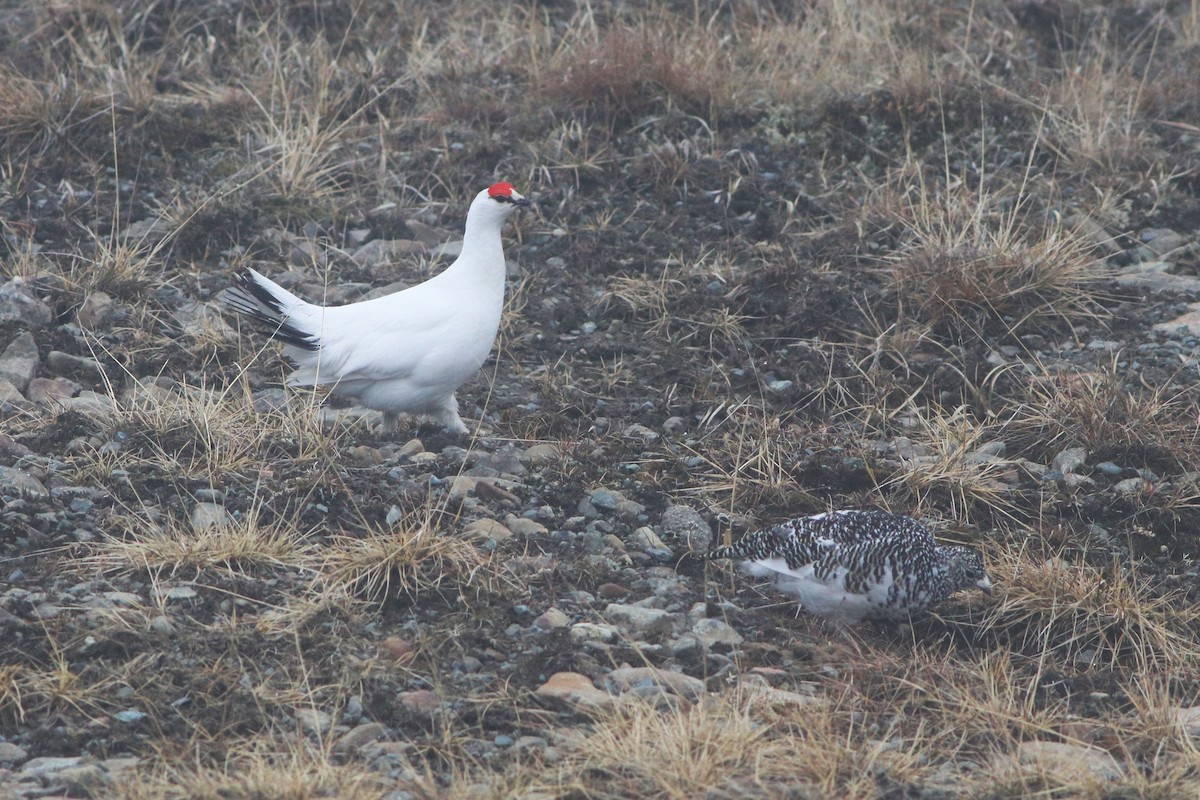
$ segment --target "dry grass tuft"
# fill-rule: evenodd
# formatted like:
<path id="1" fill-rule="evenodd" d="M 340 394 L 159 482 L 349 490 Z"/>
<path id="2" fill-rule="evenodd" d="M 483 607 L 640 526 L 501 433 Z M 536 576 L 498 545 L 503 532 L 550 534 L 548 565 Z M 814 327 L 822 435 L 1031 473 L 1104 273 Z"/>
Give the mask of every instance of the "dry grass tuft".
<path id="1" fill-rule="evenodd" d="M 497 574 L 487 555 L 469 542 L 444 530 L 439 530 L 425 512 L 401 520 L 389 530 L 369 530 L 360 536 L 335 536 L 321 554 L 316 585 L 318 593 L 336 596 L 357 596 L 377 602 L 400 596 L 413 599 L 419 595 L 449 587 L 462 591 L 469 587 L 478 591 L 487 589 Z"/>
<path id="2" fill-rule="evenodd" d="M 1170 381 L 1151 385 L 1138 376 L 1125 373 L 1115 359 L 1110 368 L 1102 372 L 1041 373 L 1022 388 L 1022 402 L 1016 406 L 1008 435 L 1025 444 L 1033 458 L 1050 456 L 1066 447 L 1081 446 L 1101 460 L 1109 454 L 1117 454 L 1136 463 L 1163 463 L 1190 468 L 1197 462 L 1193 454 L 1197 434 L 1195 401 Z"/>
<path id="3" fill-rule="evenodd" d="M 1200 629 L 1200 613 L 1180 593 L 1156 589 L 1150 580 L 1116 561 L 1103 569 L 1054 557 L 1040 561 L 1026 554 L 996 554 L 988 561 L 997 595 L 982 626 L 987 635 L 1002 637 L 1014 649 L 1034 657 L 1053 657 L 1063 662 L 1106 667 L 1130 666 L 1140 670 L 1174 669 L 1197 663 L 1200 653 L 1196 632 Z"/>
<path id="4" fill-rule="evenodd" d="M 891 210 L 884 212 L 905 228 L 905 241 L 889 259 L 888 273 L 900 323 L 928 326 L 936 331 L 974 339 L 995 328 L 1015 337 L 1048 322 L 1069 322 L 1102 316 L 1103 287 L 1109 272 L 1095 257 L 1093 244 L 1078 232 L 1050 218 L 1038 219 L 1024 204 L 1030 198 L 972 188 L 958 181 L 935 191 L 923 182 L 901 199 L 887 203 Z"/>
<path id="5" fill-rule="evenodd" d="M 209 765 L 182 763 L 180 758 L 167 757 L 154 761 L 155 767 L 123 780 L 112 797 L 122 800 L 149 800 L 153 798 L 188 800 L 217 800 L 221 798 L 249 798 L 289 800 L 316 800 L 320 798 L 338 798 L 346 800 L 382 800 L 391 790 L 382 776 L 353 764 L 338 764 L 325 749 L 301 740 L 280 740 L 260 739 L 239 743 L 230 742 L 229 753 L 234 753 L 224 763 Z"/>
<path id="6" fill-rule="evenodd" d="M 636 28 L 616 27 L 599 34 L 595 40 L 563 51 L 543 78 L 542 92 L 552 101 L 579 104 L 610 124 L 627 123 L 649 113 L 666 111 L 672 107 L 708 118 L 717 116 L 731 104 L 733 91 L 731 65 L 715 36 L 701 29 L 685 29 L 683 33 L 672 33 L 664 26 L 640 26 Z"/>

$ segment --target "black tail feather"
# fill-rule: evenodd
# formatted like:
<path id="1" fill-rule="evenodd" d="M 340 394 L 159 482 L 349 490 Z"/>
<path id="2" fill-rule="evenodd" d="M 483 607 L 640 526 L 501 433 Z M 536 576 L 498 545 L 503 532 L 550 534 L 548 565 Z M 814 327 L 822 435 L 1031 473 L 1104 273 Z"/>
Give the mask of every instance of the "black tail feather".
<path id="1" fill-rule="evenodd" d="M 222 293 L 221 300 L 226 307 L 259 323 L 267 330 L 272 338 L 288 345 L 311 352 L 318 351 L 320 346 L 316 338 L 302 331 L 290 323 L 284 315 L 282 307 L 277 298 L 248 274 L 243 273 L 236 276 L 235 281 L 236 285 L 228 288 Z"/>

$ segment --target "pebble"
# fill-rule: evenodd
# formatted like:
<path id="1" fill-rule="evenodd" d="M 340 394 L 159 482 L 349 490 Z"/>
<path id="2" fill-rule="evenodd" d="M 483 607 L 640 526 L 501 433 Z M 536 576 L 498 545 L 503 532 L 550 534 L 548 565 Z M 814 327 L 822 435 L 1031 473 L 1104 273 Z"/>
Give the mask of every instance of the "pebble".
<path id="1" fill-rule="evenodd" d="M 1071 447 L 1060 452 L 1052 459 L 1051 468 L 1064 474 L 1074 472 L 1086 463 L 1087 451 L 1084 447 Z"/>
<path id="2" fill-rule="evenodd" d="M 699 642 L 706 648 L 710 648 L 714 645 L 719 644 L 735 647 L 743 643 L 744 639 L 732 626 L 722 620 L 713 618 L 705 618 L 697 621 L 692 628 L 692 633 Z"/>
<path id="3" fill-rule="evenodd" d="M 296 710 L 295 717 L 298 727 L 307 734 L 324 736 L 333 725 L 333 718 L 329 713 L 317 708 L 301 708 Z"/>
<path id="4" fill-rule="evenodd" d="M 334 743 L 332 749 L 336 753 L 345 753 L 357 750 L 382 738 L 387 732 L 386 726 L 378 722 L 368 722 L 356 726 L 337 739 Z"/>
<path id="5" fill-rule="evenodd" d="M 49 369 L 59 373 L 72 372 L 87 376 L 92 379 L 101 379 L 105 376 L 101 364 L 93 358 L 78 356 L 53 349 L 47 356 L 46 363 Z"/>
<path id="6" fill-rule="evenodd" d="M 1090 783 L 1094 781 L 1106 782 L 1115 781 L 1123 776 L 1125 769 L 1108 751 L 1094 746 L 1048 741 L 1026 741 L 1017 746 L 1016 763 L 1039 774 L 1053 776 L 1055 783 Z"/>
<path id="7" fill-rule="evenodd" d="M 6 379 L 20 392 L 24 392 L 35 375 L 39 364 L 39 356 L 35 340 L 29 331 L 23 331 L 11 341 L 0 356 L 0 378 Z M 0 308 L 0 322 L 4 313 Z"/>
<path id="8" fill-rule="evenodd" d="M 625 628 L 634 633 L 645 635 L 658 635 L 670 633 L 676 625 L 678 616 L 662 609 L 647 608 L 639 606 L 610 603 L 604 611 L 604 616 L 608 621 Z"/>
<path id="9" fill-rule="evenodd" d="M 103 292 L 93 292 L 86 297 L 80 308 L 76 313 L 76 320 L 80 326 L 86 330 L 95 330 L 111 320 L 116 309 L 113 299 L 107 294 Z"/>
<path id="10" fill-rule="evenodd" d="M 432 718 L 439 708 L 442 701 L 440 696 L 437 692 L 430 690 L 414 690 L 399 693 L 398 698 L 401 705 L 413 715 L 424 718 Z"/>
<path id="11" fill-rule="evenodd" d="M 473 521 L 464 527 L 464 533 L 478 541 L 488 541 L 503 542 L 513 538 L 514 532 L 499 521 L 487 518 L 482 518 Z"/>
<path id="12" fill-rule="evenodd" d="M 211 502 L 199 502 L 194 506 L 191 516 L 191 524 L 194 531 L 198 532 L 212 528 L 228 526 L 233 522 L 232 518 L 228 513 L 223 505 Z"/>
<path id="13" fill-rule="evenodd" d="M 523 537 L 541 537 L 547 535 L 549 532 L 545 526 L 534 520 L 523 517 L 519 517 L 511 513 L 506 516 L 504 524 L 513 534 Z"/>
<path id="14" fill-rule="evenodd" d="M 696 510 L 686 505 L 677 504 L 668 506 L 662 515 L 660 525 L 664 536 L 669 540 L 682 542 L 690 550 L 703 552 L 711 548 L 713 540 L 713 533 L 710 526 Z"/>
<path id="15" fill-rule="evenodd" d="M 49 496 L 49 492 L 42 482 L 23 470 L 13 467 L 0 465 L 0 495 L 43 497 Z"/>
<path id="16" fill-rule="evenodd" d="M 617 668 L 604 677 L 605 685 L 622 693 L 640 690 L 653 689 L 694 700 L 706 693 L 705 681 L 679 672 L 673 672 L 650 667 L 632 667 L 626 666 Z"/>
<path id="17" fill-rule="evenodd" d="M 534 621 L 534 626 L 543 630 L 549 630 L 566 627 L 570 622 L 570 618 L 567 614 L 556 608 L 552 607 L 537 617 Z"/>
<path id="18" fill-rule="evenodd" d="M 10 767 L 23 762 L 28 758 L 27 752 L 19 746 L 10 742 L 0 742 L 0 766 L 6 766 Z"/>
<path id="19" fill-rule="evenodd" d="M 535 691 L 538 696 L 556 701 L 581 710 L 590 711 L 612 708 L 616 703 L 616 699 L 608 693 L 595 687 L 587 676 L 576 672 L 560 672 L 554 674 Z"/>
<path id="20" fill-rule="evenodd" d="M 29 328 L 39 328 L 50 324 L 53 320 L 53 311 L 50 306 L 34 296 L 33 290 L 22 277 L 17 276 L 0 285 L 0 323 L 17 322 Z"/>
<path id="21" fill-rule="evenodd" d="M 559 446 L 547 443 L 539 443 L 525 449 L 520 456 L 521 462 L 529 466 L 542 466 L 559 461 L 562 457 L 562 452 Z"/>
<path id="22" fill-rule="evenodd" d="M 1140 477 L 1132 477 L 1120 481 L 1114 484 L 1112 488 L 1115 493 L 1125 495 L 1136 494 L 1148 485 L 1148 481 Z"/>
<path id="23" fill-rule="evenodd" d="M 618 630 L 613 626 L 587 622 L 581 622 L 571 626 L 570 633 L 571 638 L 577 641 L 599 641 L 609 643 L 615 641 L 618 636 Z"/>

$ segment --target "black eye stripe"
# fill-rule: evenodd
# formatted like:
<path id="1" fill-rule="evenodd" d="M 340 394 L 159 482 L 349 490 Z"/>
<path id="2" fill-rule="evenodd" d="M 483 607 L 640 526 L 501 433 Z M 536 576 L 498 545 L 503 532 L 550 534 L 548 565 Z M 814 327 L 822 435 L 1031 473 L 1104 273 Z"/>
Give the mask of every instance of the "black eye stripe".
<path id="1" fill-rule="evenodd" d="M 502 203 L 508 202 L 509 203 L 514 202 L 510 196 L 497 195 L 492 197 L 496 201 Z"/>

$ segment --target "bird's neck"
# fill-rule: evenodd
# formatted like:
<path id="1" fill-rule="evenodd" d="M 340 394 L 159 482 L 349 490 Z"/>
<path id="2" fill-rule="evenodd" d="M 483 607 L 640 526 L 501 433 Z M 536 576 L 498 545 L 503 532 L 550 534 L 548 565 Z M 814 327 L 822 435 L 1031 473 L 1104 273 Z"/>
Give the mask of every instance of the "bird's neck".
<path id="1" fill-rule="evenodd" d="M 461 254 L 451 269 L 457 272 L 470 272 L 475 280 L 489 276 L 493 272 L 498 273 L 502 281 L 504 272 L 504 259 L 500 229 L 489 222 L 481 223 L 468 220 L 465 230 Z"/>

